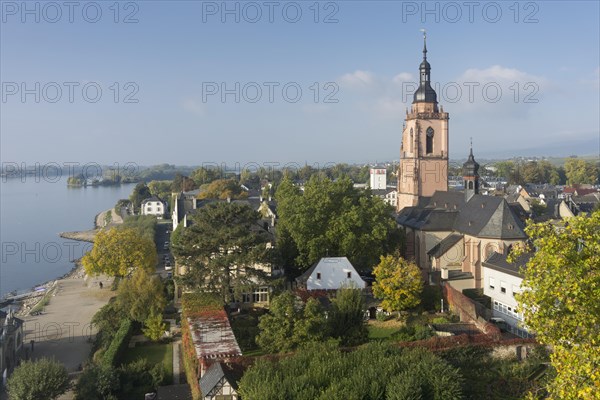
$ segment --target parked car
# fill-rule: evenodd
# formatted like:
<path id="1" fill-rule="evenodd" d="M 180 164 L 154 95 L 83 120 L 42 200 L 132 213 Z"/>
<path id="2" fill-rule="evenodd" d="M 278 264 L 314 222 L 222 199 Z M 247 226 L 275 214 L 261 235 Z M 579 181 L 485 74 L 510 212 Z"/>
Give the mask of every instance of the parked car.
<path id="1" fill-rule="evenodd" d="M 501 332 L 506 332 L 508 331 L 508 327 L 506 322 L 504 319 L 497 317 L 492 317 L 494 318 L 490 318 L 489 322 L 495 325 L 499 328 Z"/>

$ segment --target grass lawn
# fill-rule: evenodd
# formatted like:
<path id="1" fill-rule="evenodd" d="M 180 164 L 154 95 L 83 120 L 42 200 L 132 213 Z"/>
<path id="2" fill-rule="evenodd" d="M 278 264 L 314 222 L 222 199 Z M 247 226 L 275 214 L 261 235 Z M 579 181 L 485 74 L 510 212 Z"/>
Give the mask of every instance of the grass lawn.
<path id="1" fill-rule="evenodd" d="M 173 374 L 173 343 L 156 343 L 158 344 L 142 345 L 138 345 L 133 348 L 128 348 L 125 354 L 124 354 L 122 363 L 125 364 L 144 358 L 147 360 L 150 365 L 162 363 L 166 371 L 167 380 L 171 383 Z"/>
<path id="2" fill-rule="evenodd" d="M 368 323 L 369 340 L 377 340 L 388 339 L 393 334 L 399 331 L 404 324 L 401 322 L 394 320 L 384 321 L 370 320 Z"/>

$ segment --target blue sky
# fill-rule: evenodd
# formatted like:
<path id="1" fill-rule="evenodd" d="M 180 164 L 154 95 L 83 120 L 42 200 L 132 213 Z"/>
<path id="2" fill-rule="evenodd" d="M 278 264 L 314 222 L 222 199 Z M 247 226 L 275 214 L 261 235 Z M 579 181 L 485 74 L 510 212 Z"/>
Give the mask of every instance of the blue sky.
<path id="1" fill-rule="evenodd" d="M 450 158 L 465 158 L 470 136 L 478 157 L 506 157 L 523 154 L 598 154 L 600 147 L 599 85 L 600 11 L 598 1 L 474 2 L 471 10 L 462 2 L 341 1 L 255 2 L 150 1 L 130 2 L 75 2 L 71 23 L 68 8 L 59 3 L 27 2 L 33 13 L 25 13 L 21 2 L 3 2 L 0 45 L 2 93 L 0 122 L 2 162 L 78 162 L 198 165 L 204 163 L 371 162 L 398 159 L 403 118 L 410 101 L 422 55 L 422 27 L 427 30 L 429 59 L 440 103 L 450 114 Z M 221 98 L 222 85 L 231 92 Z M 234 10 L 233 14 L 224 14 L 224 7 Z M 127 16 L 138 22 L 124 23 Z M 73 88 L 72 103 L 69 98 L 69 87 Z"/>

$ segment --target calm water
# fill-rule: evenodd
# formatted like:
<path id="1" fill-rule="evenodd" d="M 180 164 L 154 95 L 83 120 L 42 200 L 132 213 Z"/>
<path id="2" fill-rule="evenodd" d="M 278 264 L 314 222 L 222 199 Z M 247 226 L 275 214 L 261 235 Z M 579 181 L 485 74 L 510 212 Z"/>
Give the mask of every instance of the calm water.
<path id="1" fill-rule="evenodd" d="M 66 185 L 67 177 L 57 178 L 57 182 L 44 181 L 36 182 L 34 176 L 24 182 L 19 179 L 0 179 L 0 240 L 1 244 L 0 275 L 0 298 L 9 291 L 27 289 L 63 275 L 73 268 L 72 260 L 80 257 L 91 248 L 91 244 L 63 239 L 58 236 L 60 232 L 92 229 L 95 216 L 100 212 L 113 207 L 119 198 L 128 198 L 135 184 L 107 187 L 70 188 Z"/>

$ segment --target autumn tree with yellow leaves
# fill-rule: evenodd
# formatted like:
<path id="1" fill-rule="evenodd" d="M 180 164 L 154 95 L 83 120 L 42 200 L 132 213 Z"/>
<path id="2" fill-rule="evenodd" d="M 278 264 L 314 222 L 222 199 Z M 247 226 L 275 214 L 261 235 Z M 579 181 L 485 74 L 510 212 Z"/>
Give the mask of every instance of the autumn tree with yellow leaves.
<path id="1" fill-rule="evenodd" d="M 515 258 L 527 251 L 531 252 L 535 251 L 524 269 L 523 291 L 517 298 L 524 313 L 524 317 L 527 328 L 535 333 L 539 342 L 550 346 L 552 350 L 551 362 L 556 371 L 556 377 L 550 384 L 548 388 L 550 398 L 563 400 L 580 399 L 600 399 L 600 210 L 589 216 L 570 218 L 564 227 L 557 227 L 547 223 L 529 225 L 526 230 L 531 240 L 529 245 L 514 250 L 511 257 Z"/>
<path id="2" fill-rule="evenodd" d="M 154 242 L 150 239 L 141 235 L 136 229 L 113 229 L 100 231 L 96 236 L 92 250 L 85 255 L 81 260 L 87 274 L 92 275 L 105 274 L 111 276 L 115 276 L 122 277 L 128 274 L 131 270 L 144 269 L 149 272 L 153 272 L 156 268 L 157 260 L 156 248 Z"/>
<path id="3" fill-rule="evenodd" d="M 383 300 L 381 305 L 387 312 L 398 311 L 409 309 L 417 306 L 420 302 L 420 295 L 423 289 L 423 279 L 420 270 L 416 264 L 399 257 L 389 255 L 380 257 L 380 262 L 373 270 L 376 280 L 373 285 L 373 292 L 374 296 Z"/>

